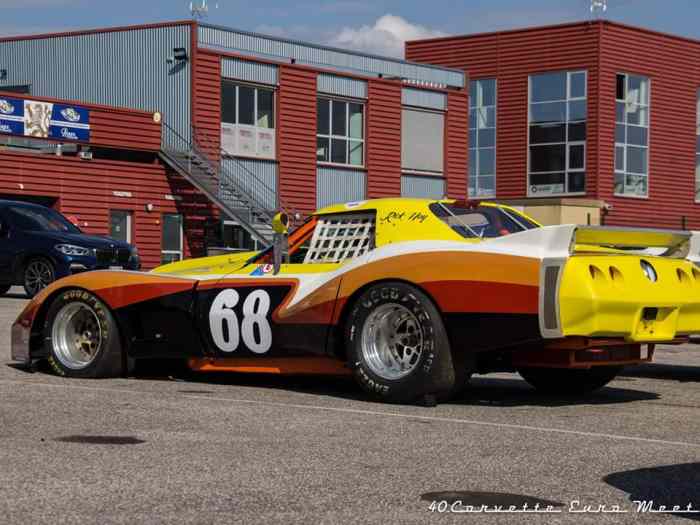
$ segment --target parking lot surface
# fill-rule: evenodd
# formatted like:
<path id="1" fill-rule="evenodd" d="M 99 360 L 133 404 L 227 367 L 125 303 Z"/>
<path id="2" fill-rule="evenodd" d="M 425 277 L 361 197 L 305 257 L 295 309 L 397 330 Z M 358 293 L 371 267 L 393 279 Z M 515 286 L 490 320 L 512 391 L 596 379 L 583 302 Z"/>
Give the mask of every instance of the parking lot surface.
<path id="1" fill-rule="evenodd" d="M 514 374 L 498 374 L 474 378 L 470 388 L 460 399 L 433 408 L 379 404 L 366 401 L 351 380 L 220 375 L 181 378 L 151 370 L 138 372 L 134 378 L 107 380 L 68 380 L 40 372 L 32 373 L 10 365 L 9 326 L 26 301 L 17 289 L 0 300 L 0 523 L 231 523 L 235 522 L 296 523 L 468 523 L 685 523 L 700 522 L 700 513 L 638 513 L 636 501 L 652 502 L 652 509 L 679 507 L 700 510 L 700 346 L 661 347 L 656 363 L 628 369 L 607 388 L 582 400 L 558 399 L 537 394 Z M 537 505 L 551 513 L 465 513 L 469 505 L 532 510 Z"/>

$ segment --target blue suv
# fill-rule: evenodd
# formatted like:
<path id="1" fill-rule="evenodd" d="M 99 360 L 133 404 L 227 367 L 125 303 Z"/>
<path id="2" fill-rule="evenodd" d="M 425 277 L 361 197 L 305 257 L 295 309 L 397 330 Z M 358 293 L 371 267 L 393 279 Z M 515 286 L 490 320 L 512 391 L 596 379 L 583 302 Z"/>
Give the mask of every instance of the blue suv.
<path id="1" fill-rule="evenodd" d="M 116 268 L 134 270 L 140 269 L 140 261 L 136 248 L 126 243 L 109 238 L 87 235 L 58 212 L 50 208 L 24 202 L 0 200 L 0 295 L 5 294 L 12 285 L 23 285 L 27 294 L 32 297 L 55 280 L 75 273 L 97 269 Z"/>

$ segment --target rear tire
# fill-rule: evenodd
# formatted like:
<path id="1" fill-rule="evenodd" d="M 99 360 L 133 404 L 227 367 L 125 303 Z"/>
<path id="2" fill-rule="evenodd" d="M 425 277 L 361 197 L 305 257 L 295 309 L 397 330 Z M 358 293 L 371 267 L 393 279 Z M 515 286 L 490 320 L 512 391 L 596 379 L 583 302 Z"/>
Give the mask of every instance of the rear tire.
<path id="1" fill-rule="evenodd" d="M 387 282 L 374 285 L 364 292 L 352 306 L 345 327 L 345 337 L 348 360 L 357 381 L 363 389 L 375 399 L 396 403 L 407 403 L 420 401 L 429 396 L 442 401 L 452 393 L 456 381 L 448 339 L 440 313 L 432 302 L 423 292 L 405 283 Z"/>
<path id="2" fill-rule="evenodd" d="M 563 395 L 581 395 L 590 393 L 605 386 L 619 374 L 623 367 L 619 366 L 596 366 L 589 369 L 528 368 L 518 368 L 519 375 L 532 386 L 543 393 Z"/>
<path id="3" fill-rule="evenodd" d="M 124 362 L 119 331 L 113 316 L 107 307 L 93 294 L 84 290 L 73 289 L 61 292 L 48 309 L 44 331 L 44 340 L 49 352 L 48 362 L 54 372 L 58 375 L 66 377 L 91 378 L 120 377 L 124 371 Z"/>
<path id="4" fill-rule="evenodd" d="M 26 294 L 31 298 L 36 295 L 50 284 L 55 281 L 55 272 L 53 264 L 47 259 L 39 257 L 30 259 L 25 266 L 23 274 L 23 283 Z"/>

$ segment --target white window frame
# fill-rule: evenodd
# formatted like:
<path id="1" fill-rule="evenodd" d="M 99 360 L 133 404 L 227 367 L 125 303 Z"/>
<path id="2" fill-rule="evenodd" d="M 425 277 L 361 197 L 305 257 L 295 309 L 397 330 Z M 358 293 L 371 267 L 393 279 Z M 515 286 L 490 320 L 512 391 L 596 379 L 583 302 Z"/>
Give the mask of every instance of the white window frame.
<path id="1" fill-rule="evenodd" d="M 178 261 L 182 261 L 184 257 L 184 216 L 179 213 L 161 213 L 161 262 L 163 255 L 170 255 L 177 254 L 179 257 Z M 178 216 L 180 220 L 179 237 L 179 242 L 180 250 L 167 250 L 163 249 L 163 227 L 165 222 L 164 220 L 165 216 Z"/>
<path id="2" fill-rule="evenodd" d="M 494 81 L 494 104 L 487 106 L 482 105 L 480 101 L 472 101 L 470 97 L 469 108 L 469 115 L 473 111 L 486 111 L 492 107 L 494 111 L 494 128 L 478 128 L 478 115 L 477 118 L 477 128 L 468 128 L 468 131 L 474 130 L 477 143 L 473 144 L 469 141 L 468 150 L 476 151 L 474 157 L 475 161 L 473 170 L 474 174 L 474 185 L 470 184 L 472 175 L 468 174 L 468 196 L 471 198 L 492 198 L 496 197 L 497 166 L 497 152 L 498 110 L 498 81 L 494 78 L 485 78 L 481 79 L 473 79 L 472 82 Z M 492 175 L 479 175 L 479 149 L 493 149 L 494 155 L 494 171 Z M 478 148 L 478 133 L 479 129 L 494 129 L 494 143 L 493 147 Z M 493 176 L 494 182 L 494 188 L 493 192 L 486 192 L 480 193 L 478 182 L 480 178 Z M 473 185 L 474 194 L 471 189 Z M 471 165 L 468 170 L 471 171 Z"/>
<path id="3" fill-rule="evenodd" d="M 319 94 L 316 102 L 323 101 L 328 102 L 329 110 L 328 134 L 320 134 L 318 128 L 318 118 L 317 116 L 316 130 L 317 148 L 319 138 L 328 139 L 328 161 L 323 160 L 319 160 L 317 154 L 317 164 L 324 166 L 332 166 L 348 168 L 363 169 L 366 165 L 366 116 L 367 114 L 365 101 L 356 99 L 341 97 L 323 95 Z M 350 118 L 349 107 L 351 103 L 362 106 L 362 138 L 350 137 Z M 342 135 L 333 134 L 333 114 L 332 105 L 336 102 L 345 104 L 346 134 Z M 345 155 L 347 162 L 345 163 L 332 162 L 332 143 L 333 139 L 346 141 L 347 145 Z M 362 164 L 350 164 L 350 142 L 361 143 L 362 151 Z"/>
<path id="4" fill-rule="evenodd" d="M 584 69 L 575 69 L 573 70 L 564 70 L 535 73 L 528 75 L 528 86 L 527 109 L 528 114 L 527 137 L 527 197 L 533 197 L 581 196 L 586 194 L 586 181 L 589 177 L 586 172 L 587 162 L 588 116 L 588 72 Z M 537 143 L 532 146 L 550 146 L 563 144 L 565 148 L 564 173 L 564 192 L 546 193 L 533 192 L 530 178 L 532 174 L 530 167 L 531 148 L 530 139 L 532 83 L 532 77 L 542 74 L 566 72 L 566 99 L 541 101 L 534 104 L 564 102 L 566 109 L 566 119 L 563 123 L 565 127 L 565 136 L 563 142 Z M 586 122 L 586 140 L 569 141 L 568 133 L 569 123 Z M 585 101 L 586 109 L 586 119 L 582 121 L 578 120 L 570 121 L 569 102 Z M 584 149 L 583 158 L 584 162 L 582 168 L 570 169 L 570 146 L 583 145 Z M 584 82 L 585 92 L 583 96 L 571 97 L 571 76 L 584 73 Z M 584 173 L 584 190 L 579 192 L 568 192 L 569 173 Z M 534 175 L 543 175 L 563 172 L 562 171 L 535 172 Z"/>
<path id="5" fill-rule="evenodd" d="M 613 154 L 614 174 L 623 176 L 623 191 L 619 193 L 616 189 L 616 183 L 613 179 L 613 189 L 615 197 L 619 197 L 641 199 L 648 199 L 650 191 L 650 182 L 649 173 L 650 159 L 651 123 L 651 78 L 645 75 L 625 72 L 617 72 L 615 78 L 617 90 L 617 76 L 622 75 L 625 77 L 625 92 L 628 93 L 629 77 L 639 77 L 647 80 L 647 92 L 648 99 L 646 104 L 635 104 L 641 108 L 646 108 L 647 114 L 647 126 L 630 125 L 641 128 L 646 128 L 647 132 L 647 138 L 645 146 L 627 143 L 627 135 L 624 143 L 618 142 L 616 136 L 614 146 Z M 628 148 L 631 146 L 637 148 L 641 148 L 646 149 L 645 173 L 627 172 Z M 642 195 L 634 193 L 629 193 L 625 192 L 627 175 L 637 176 L 646 178 L 646 193 Z M 615 96 L 615 123 L 614 134 L 618 124 L 623 124 L 627 129 L 627 114 L 629 102 L 626 100 L 617 100 L 617 93 Z M 625 102 L 624 122 L 617 122 L 617 102 Z M 617 147 L 623 147 L 623 166 L 621 170 L 617 169 Z"/>
<path id="6" fill-rule="evenodd" d="M 126 216 L 126 230 L 127 234 L 126 238 L 126 242 L 130 244 L 132 243 L 133 214 L 133 210 L 115 209 L 109 209 L 110 221 L 110 236 L 112 223 L 111 221 L 113 213 L 124 213 Z"/>
<path id="7" fill-rule="evenodd" d="M 276 126 L 277 122 L 276 99 L 276 90 L 271 86 L 248 83 L 228 78 L 222 78 L 221 83 L 228 83 L 235 86 L 235 123 L 225 122 L 221 114 L 221 148 L 227 156 L 232 157 L 236 156 L 272 160 L 276 160 Z M 254 125 L 240 124 L 240 112 L 239 108 L 240 102 L 239 87 L 246 87 L 254 90 Z M 259 115 L 258 93 L 261 89 L 271 93 L 272 97 L 272 113 L 273 127 L 265 127 L 257 126 Z M 240 131 L 251 131 L 254 135 L 254 153 L 241 151 L 239 140 Z M 224 146 L 224 130 L 234 133 L 233 152 Z M 271 139 L 268 143 L 270 152 L 267 154 L 261 150 L 261 134 L 271 134 Z M 223 98 L 223 86 L 221 86 L 222 96 Z M 223 106 L 223 99 L 220 104 Z"/>

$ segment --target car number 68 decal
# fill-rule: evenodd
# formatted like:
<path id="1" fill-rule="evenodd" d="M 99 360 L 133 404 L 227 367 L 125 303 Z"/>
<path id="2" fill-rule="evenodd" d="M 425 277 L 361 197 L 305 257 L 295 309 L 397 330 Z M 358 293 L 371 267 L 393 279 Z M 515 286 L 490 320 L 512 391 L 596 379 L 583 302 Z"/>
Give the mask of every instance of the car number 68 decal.
<path id="1" fill-rule="evenodd" d="M 230 353 L 237 350 L 241 342 L 252 352 L 262 354 L 270 350 L 272 343 L 272 337 L 271 328 L 267 318 L 270 307 L 270 297 L 266 290 L 259 289 L 255 290 L 248 295 L 243 302 L 242 309 L 242 319 L 240 323 L 236 311 L 240 298 L 238 291 L 231 289 L 227 289 L 220 292 L 213 301 L 209 313 L 209 324 L 212 337 L 215 344 L 221 351 Z"/>

